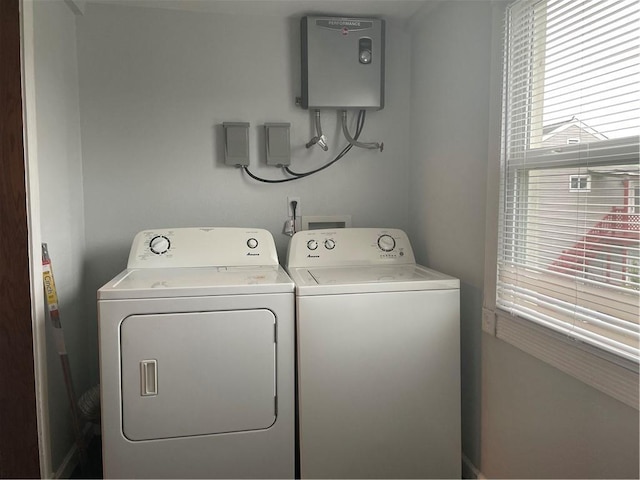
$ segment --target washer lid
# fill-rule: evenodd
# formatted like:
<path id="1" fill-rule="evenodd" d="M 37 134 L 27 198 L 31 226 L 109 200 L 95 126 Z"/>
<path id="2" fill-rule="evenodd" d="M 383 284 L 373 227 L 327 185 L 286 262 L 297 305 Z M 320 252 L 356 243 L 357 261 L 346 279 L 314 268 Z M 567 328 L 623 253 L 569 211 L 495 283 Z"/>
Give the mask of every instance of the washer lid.
<path id="1" fill-rule="evenodd" d="M 196 296 L 204 296 L 273 293 L 289 293 L 294 291 L 294 284 L 283 269 L 278 266 L 266 266 L 254 267 L 223 267 L 127 269 L 98 290 L 98 300 L 115 299 L 158 298 Z"/>
<path id="2" fill-rule="evenodd" d="M 381 265 L 352 267 L 326 267 L 290 269 L 290 274 L 296 284 L 298 295 L 322 295 L 352 293 L 360 293 L 406 291 L 455 289 L 459 288 L 459 280 L 441 273 L 416 264 L 410 265 L 393 265 L 385 266 Z"/>

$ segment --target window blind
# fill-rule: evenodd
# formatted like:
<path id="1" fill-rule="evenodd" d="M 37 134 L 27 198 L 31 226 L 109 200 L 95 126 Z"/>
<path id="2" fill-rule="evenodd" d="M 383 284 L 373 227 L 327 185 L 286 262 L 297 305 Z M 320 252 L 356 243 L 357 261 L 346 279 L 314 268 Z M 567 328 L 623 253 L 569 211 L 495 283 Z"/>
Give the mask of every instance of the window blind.
<path id="1" fill-rule="evenodd" d="M 496 304 L 498 308 L 566 335 L 571 338 L 634 362 L 639 362 L 640 260 L 640 177 L 639 154 L 640 116 L 640 3 L 635 0 L 519 0 L 507 9 L 506 26 L 502 164 Z"/>

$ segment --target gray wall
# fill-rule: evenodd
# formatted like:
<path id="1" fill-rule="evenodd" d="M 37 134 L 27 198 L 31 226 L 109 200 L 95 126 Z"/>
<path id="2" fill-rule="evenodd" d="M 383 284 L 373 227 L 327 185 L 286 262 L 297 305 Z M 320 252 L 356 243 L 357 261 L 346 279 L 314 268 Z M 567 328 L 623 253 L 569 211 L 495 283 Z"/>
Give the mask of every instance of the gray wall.
<path id="1" fill-rule="evenodd" d="M 52 254 L 78 390 L 97 380 L 97 341 L 95 319 L 95 290 L 124 267 L 131 239 L 140 229 L 165 226 L 220 225 L 265 227 L 273 232 L 282 256 L 288 239 L 281 234 L 287 195 L 300 196 L 304 214 L 352 214 L 355 226 L 385 225 L 409 230 L 419 261 L 462 279 L 463 451 L 488 477 L 625 477 L 638 475 L 638 412 L 598 392 L 502 342 L 481 333 L 485 203 L 495 192 L 486 192 L 489 143 L 489 115 L 501 108 L 490 103 L 493 1 L 446 2 L 414 19 L 410 35 L 400 24 L 388 24 L 387 105 L 382 112 L 369 113 L 363 139 L 385 141 L 384 153 L 353 152 L 337 165 L 315 177 L 291 184 L 268 186 L 247 181 L 237 169 L 221 165 L 219 124 L 225 121 L 251 121 L 252 169 L 265 176 L 279 177 L 279 170 L 258 165 L 262 149 L 259 126 L 268 121 L 291 121 L 294 168 L 304 170 L 320 165 L 328 158 L 318 150 L 306 151 L 302 146 L 312 135 L 310 115 L 294 106 L 293 97 L 299 94 L 298 19 L 206 14 L 90 4 L 76 22 L 80 99 L 78 107 L 76 48 L 71 15 L 60 1 L 36 3 L 36 55 L 42 230 Z M 49 365 L 54 469 L 68 449 L 71 439 L 57 358 L 53 354 Z M 336 153 L 340 144 L 335 115 L 325 115 L 324 128 Z"/>
<path id="2" fill-rule="evenodd" d="M 384 141 L 384 153 L 353 149 L 342 161 L 315 176 L 289 184 L 265 185 L 245 178 L 239 169 L 222 164 L 220 124 L 225 121 L 250 121 L 251 169 L 264 177 L 282 178 L 280 168 L 264 167 L 261 127 L 265 122 L 291 122 L 292 169 L 305 172 L 330 160 L 347 144 L 338 129 L 335 110 L 323 114 L 323 128 L 332 146 L 327 154 L 317 147 L 307 151 L 303 146 L 313 135 L 311 114 L 294 105 L 294 97 L 300 94 L 299 18 L 182 12 L 171 10 L 88 4 L 85 15 L 78 18 L 78 33 L 87 252 L 88 292 L 94 291 L 124 268 L 133 234 L 147 228 L 174 226 L 249 226 L 269 229 L 274 235 L 283 261 L 288 238 L 281 233 L 286 214 L 286 199 L 288 195 L 300 196 L 302 215 L 352 214 L 354 226 L 384 226 L 406 228 L 408 220 L 407 208 L 409 79 L 409 35 L 399 25 L 387 24 L 387 74 L 386 107 L 381 112 L 369 112 L 361 140 Z M 87 294 L 89 311 L 95 311 L 95 294 Z"/>
<path id="3" fill-rule="evenodd" d="M 484 262 L 485 204 L 496 192 L 487 192 L 485 186 L 489 164 L 488 151 L 497 152 L 489 133 L 490 114 L 500 115 L 500 104 L 490 104 L 489 99 L 501 99 L 491 89 L 492 47 L 492 21 L 500 37 L 503 2 L 479 1 L 444 2 L 412 25 L 412 106 L 411 173 L 409 206 L 412 222 L 410 230 L 419 260 L 462 279 L 463 451 L 488 478 L 638 478 L 638 411 L 599 392 L 499 340 L 480 332 Z"/>
<path id="4" fill-rule="evenodd" d="M 480 335 L 484 256 L 483 236 L 485 224 L 485 187 L 488 131 L 487 126 L 491 50 L 491 8 L 487 1 L 445 3 L 412 24 L 412 62 L 411 83 L 413 103 L 411 117 L 411 163 L 409 212 L 412 219 L 410 233 L 419 261 L 461 279 L 462 421 L 463 452 L 473 461 L 479 458 L 480 412 Z"/>
<path id="5" fill-rule="evenodd" d="M 89 373 L 86 360 L 95 356 L 95 348 L 88 348 L 88 325 L 92 320 L 83 313 L 83 265 L 85 254 L 84 239 L 83 186 L 81 155 L 78 79 L 75 29 L 75 16 L 64 2 L 41 2 L 34 3 L 35 39 L 35 78 L 37 116 L 36 120 L 37 132 L 41 230 L 43 242 L 48 243 L 59 300 L 59 310 L 76 390 L 79 395 L 89 387 Z M 52 328 L 47 319 L 47 361 L 51 459 L 54 472 L 58 469 L 73 443 L 69 406 L 59 358 L 52 336 Z M 42 472 L 48 476 L 53 472 Z"/>
<path id="6" fill-rule="evenodd" d="M 481 468 L 488 478 L 638 478 L 639 453 L 638 436 L 638 411 L 598 391 L 496 338 L 484 335 L 482 347 L 482 402 L 483 408 L 481 450 Z"/>

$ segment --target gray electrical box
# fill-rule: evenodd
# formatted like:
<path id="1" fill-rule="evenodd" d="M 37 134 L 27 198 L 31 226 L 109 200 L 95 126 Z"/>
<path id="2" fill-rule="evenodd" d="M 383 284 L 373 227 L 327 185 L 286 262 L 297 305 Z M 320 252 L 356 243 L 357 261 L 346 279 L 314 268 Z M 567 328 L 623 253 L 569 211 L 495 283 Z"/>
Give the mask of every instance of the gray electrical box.
<path id="1" fill-rule="evenodd" d="M 267 165 L 276 166 L 289 166 L 291 162 L 290 151 L 290 123 L 265 123 L 265 139 L 266 161 Z"/>
<path id="2" fill-rule="evenodd" d="M 237 166 L 249 166 L 249 123 L 245 122 L 223 122 L 224 140 L 224 156 L 226 165 Z"/>
<path id="3" fill-rule="evenodd" d="M 330 108 L 335 109 L 382 109 L 384 105 L 385 24 L 384 20 L 372 18 L 353 18 L 318 16 L 306 16 L 301 19 L 302 85 L 302 107 L 314 109 Z"/>

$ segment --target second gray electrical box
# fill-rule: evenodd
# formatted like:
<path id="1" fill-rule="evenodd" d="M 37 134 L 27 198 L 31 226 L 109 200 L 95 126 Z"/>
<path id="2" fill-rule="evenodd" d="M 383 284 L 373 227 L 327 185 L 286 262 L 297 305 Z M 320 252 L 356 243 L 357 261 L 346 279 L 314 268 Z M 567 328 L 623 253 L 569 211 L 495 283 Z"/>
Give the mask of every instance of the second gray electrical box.
<path id="1" fill-rule="evenodd" d="M 289 166 L 291 162 L 290 153 L 290 123 L 265 123 L 265 139 L 266 161 L 267 165 L 276 166 Z"/>
<path id="2" fill-rule="evenodd" d="M 314 109 L 328 108 L 337 109 L 382 109 L 384 105 L 385 20 L 372 18 L 352 18 L 317 16 L 306 16 L 301 19 L 302 85 L 302 107 Z"/>

